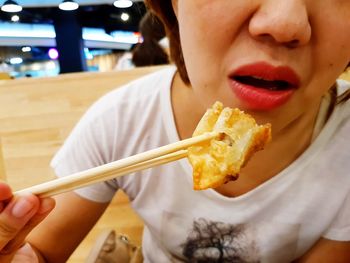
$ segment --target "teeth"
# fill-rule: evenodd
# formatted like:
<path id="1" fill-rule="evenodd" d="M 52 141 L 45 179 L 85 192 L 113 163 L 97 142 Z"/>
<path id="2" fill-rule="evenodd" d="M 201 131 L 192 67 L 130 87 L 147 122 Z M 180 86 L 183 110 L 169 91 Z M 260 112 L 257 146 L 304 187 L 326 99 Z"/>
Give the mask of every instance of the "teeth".
<path id="1" fill-rule="evenodd" d="M 260 80 L 270 81 L 271 80 L 267 80 L 261 77 L 257 76 L 250 76 L 255 79 Z"/>
<path id="2" fill-rule="evenodd" d="M 267 80 L 261 77 L 257 76 L 237 76 L 235 79 L 240 82 L 243 83 L 250 85 L 251 85 L 273 91 L 288 89 L 290 87 L 288 83 L 288 82 L 281 80 Z"/>

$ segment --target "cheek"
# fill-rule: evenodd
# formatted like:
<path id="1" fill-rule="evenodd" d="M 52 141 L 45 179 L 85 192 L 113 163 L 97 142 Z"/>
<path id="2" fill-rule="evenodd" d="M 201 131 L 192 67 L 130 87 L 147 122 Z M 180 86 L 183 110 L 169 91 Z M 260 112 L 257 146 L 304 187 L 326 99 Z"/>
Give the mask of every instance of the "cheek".
<path id="1" fill-rule="evenodd" d="M 347 15 L 345 15 L 344 10 L 337 11 L 333 8 L 329 7 L 331 14 L 326 13 L 316 19 L 313 20 L 313 48 L 312 52 L 313 62 L 311 70 L 313 71 L 313 78 L 306 92 L 307 99 L 317 96 L 320 96 L 326 92 L 334 84 L 334 80 L 340 76 L 343 72 L 350 59 L 350 34 L 344 32 L 349 32 L 350 24 L 350 20 Z M 350 14 L 350 3 L 347 7 Z"/>
<path id="2" fill-rule="evenodd" d="M 325 37 L 321 43 L 320 42 L 320 47 L 314 57 L 318 57 L 320 61 L 319 63 L 323 66 L 326 72 L 329 71 L 330 73 L 334 71 L 335 77 L 340 75 L 344 70 L 346 66 L 350 61 L 350 34 L 334 34 L 330 33 L 326 39 Z M 350 29 L 350 24 L 349 27 Z"/>
<path id="3" fill-rule="evenodd" d="M 328 0 L 328 9 L 326 6 L 324 11 L 319 10 L 319 15 L 316 20 L 314 25 L 317 44 L 320 47 L 315 51 L 319 53 L 314 55 L 324 58 L 324 62 L 329 69 L 332 70 L 337 67 L 340 67 L 340 71 L 342 71 L 350 60 L 350 1 L 346 0 Z"/>
<path id="4" fill-rule="evenodd" d="M 216 72 L 221 70 L 225 58 L 230 49 L 236 35 L 240 27 L 241 21 L 245 15 L 241 8 L 236 9 L 238 1 L 234 4 L 223 5 L 221 1 L 207 1 L 185 0 L 179 2 L 178 11 L 178 17 L 182 49 L 186 66 L 192 85 L 201 78 L 206 78 L 213 77 Z M 231 15 L 222 15 L 228 13 Z M 198 74 L 202 75 L 197 77 Z"/>
<path id="5" fill-rule="evenodd" d="M 212 39 L 217 37 L 211 28 L 203 18 L 197 14 L 192 14 L 192 18 L 184 18 L 182 23 L 181 20 L 181 14 L 179 14 L 180 35 L 182 50 L 186 67 L 191 83 L 195 86 L 199 85 L 204 86 L 203 82 L 209 82 L 208 78 L 212 75 L 207 73 L 208 71 L 214 74 L 220 64 L 220 56 L 218 50 L 223 50 L 217 48 L 213 43 Z"/>
<path id="6" fill-rule="evenodd" d="M 305 101 L 303 103 L 307 105 L 308 104 L 322 97 L 333 85 L 335 81 L 335 79 L 337 79 L 340 74 L 339 72 L 341 71 L 339 65 L 336 67 L 331 64 L 327 63 L 322 67 L 318 67 L 317 72 L 314 73 L 314 77 L 310 83 L 308 83 L 308 86 L 305 91 L 304 96 Z"/>

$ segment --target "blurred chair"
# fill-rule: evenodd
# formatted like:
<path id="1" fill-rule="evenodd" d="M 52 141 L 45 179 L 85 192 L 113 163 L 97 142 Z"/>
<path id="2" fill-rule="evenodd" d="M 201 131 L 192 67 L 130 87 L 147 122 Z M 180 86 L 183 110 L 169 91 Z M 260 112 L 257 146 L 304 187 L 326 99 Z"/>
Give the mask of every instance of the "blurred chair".
<path id="1" fill-rule="evenodd" d="M 0 72 L 0 80 L 7 80 L 11 79 L 11 77 L 9 73 L 5 72 Z"/>
<path id="2" fill-rule="evenodd" d="M 340 78 L 345 80 L 350 81 L 350 67 L 348 67 L 346 71 L 340 76 Z"/>

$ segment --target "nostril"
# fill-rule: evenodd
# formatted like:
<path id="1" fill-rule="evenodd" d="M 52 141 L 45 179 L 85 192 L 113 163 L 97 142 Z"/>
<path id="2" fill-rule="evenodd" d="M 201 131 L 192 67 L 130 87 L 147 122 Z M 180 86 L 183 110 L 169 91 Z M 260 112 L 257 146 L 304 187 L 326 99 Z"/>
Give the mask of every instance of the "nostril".
<path id="1" fill-rule="evenodd" d="M 294 40 L 285 41 L 284 42 L 284 38 L 287 39 L 287 37 L 285 37 L 278 39 L 270 34 L 267 34 L 263 33 L 265 34 L 260 34 L 257 39 L 261 40 L 259 41 L 272 42 L 277 42 L 281 44 L 287 46 L 285 47 L 290 48 L 292 49 L 298 47 L 300 44 L 301 43 L 299 39 L 296 38 L 294 39 L 292 37 L 288 37 L 288 38 L 292 38 Z"/>
<path id="2" fill-rule="evenodd" d="M 262 6 L 252 17 L 249 22 L 248 27 L 249 34 L 256 40 L 269 44 L 269 43 L 282 45 L 288 48 L 296 48 L 305 45 L 310 41 L 311 35 L 311 25 L 309 20 L 308 13 L 304 10 L 304 6 L 298 6 L 303 1 L 280 1 L 278 5 L 279 8 L 274 7 L 275 9 L 268 10 L 269 6 Z M 266 1 L 272 3 L 273 1 Z"/>
<path id="3" fill-rule="evenodd" d="M 287 47 L 290 48 L 294 48 L 298 47 L 300 43 L 299 40 L 295 39 L 295 40 L 290 41 L 287 43 L 286 44 Z"/>

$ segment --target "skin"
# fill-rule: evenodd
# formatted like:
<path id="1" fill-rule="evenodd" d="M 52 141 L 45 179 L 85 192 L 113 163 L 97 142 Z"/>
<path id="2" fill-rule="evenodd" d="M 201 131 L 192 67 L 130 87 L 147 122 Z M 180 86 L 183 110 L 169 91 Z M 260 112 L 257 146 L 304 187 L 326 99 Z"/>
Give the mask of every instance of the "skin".
<path id="1" fill-rule="evenodd" d="M 273 140 L 264 151 L 256 154 L 244 170 L 240 180 L 215 189 L 225 196 L 236 196 L 246 193 L 272 177 L 296 159 L 310 143 L 311 134 L 322 95 L 326 92 L 343 70 L 350 60 L 350 34 L 345 34 L 350 27 L 348 16 L 350 9 L 350 1 L 346 0 L 237 0 L 233 1 L 213 0 L 177 0 L 172 2 L 179 22 L 181 39 L 186 65 L 192 85 L 187 87 L 179 77 L 175 76 L 172 86 L 172 101 L 178 132 L 181 138 L 190 137 L 202 114 L 214 101 L 219 100 L 228 106 L 240 108 L 251 114 L 261 123 L 270 122 L 273 128 Z M 0 262 L 23 262 L 29 258 L 29 262 L 62 262 L 68 257 L 104 212 L 108 204 L 91 202 L 71 193 L 62 194 L 54 199 L 40 199 L 34 196 L 13 198 L 11 191 L 6 184 L 0 183 Z M 293 68 L 301 78 L 301 86 L 287 103 L 276 109 L 268 111 L 253 111 L 245 107 L 234 95 L 228 87 L 228 75 L 239 66 L 258 61 L 264 61 L 276 66 L 283 65 Z M 350 262 L 350 243 L 321 239 L 297 262 Z M 15 203 L 26 199 L 27 210 L 23 215 L 15 217 L 12 211 Z M 50 213 L 48 217 L 25 239 L 32 244 L 32 248 L 24 247 L 18 250 L 28 233 Z M 294 138 L 299 138 L 297 144 Z M 260 171 L 259 175 L 254 173 Z"/>

